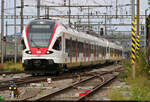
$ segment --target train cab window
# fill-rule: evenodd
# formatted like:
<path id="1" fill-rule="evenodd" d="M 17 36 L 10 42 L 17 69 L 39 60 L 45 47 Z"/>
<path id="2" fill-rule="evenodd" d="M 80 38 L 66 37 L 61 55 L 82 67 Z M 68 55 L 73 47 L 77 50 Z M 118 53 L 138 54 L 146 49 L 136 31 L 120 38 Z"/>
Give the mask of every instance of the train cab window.
<path id="1" fill-rule="evenodd" d="M 62 49 L 61 44 L 62 46 L 61 42 L 62 44 L 61 37 L 58 37 L 53 47 L 54 50 L 61 50 Z"/>

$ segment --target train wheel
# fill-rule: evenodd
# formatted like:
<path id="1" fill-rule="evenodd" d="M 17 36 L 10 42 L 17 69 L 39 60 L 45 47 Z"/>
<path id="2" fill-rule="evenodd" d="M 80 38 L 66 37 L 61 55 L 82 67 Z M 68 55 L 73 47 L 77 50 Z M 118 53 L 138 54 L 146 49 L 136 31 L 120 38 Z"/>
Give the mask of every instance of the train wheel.
<path id="1" fill-rule="evenodd" d="M 31 73 L 32 76 L 36 76 L 36 74 L 35 73 Z"/>
<path id="2" fill-rule="evenodd" d="M 56 75 L 59 75 L 60 73 L 59 69 L 58 71 L 55 72 Z"/>

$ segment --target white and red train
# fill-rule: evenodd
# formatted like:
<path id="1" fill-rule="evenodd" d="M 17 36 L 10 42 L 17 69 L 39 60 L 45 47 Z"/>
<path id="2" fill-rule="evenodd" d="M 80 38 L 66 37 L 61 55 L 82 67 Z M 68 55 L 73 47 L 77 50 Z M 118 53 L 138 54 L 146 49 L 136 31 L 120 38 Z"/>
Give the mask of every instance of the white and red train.
<path id="1" fill-rule="evenodd" d="M 46 19 L 34 19 L 36 20 L 32 20 L 29 24 L 27 24 L 23 32 L 22 37 L 23 50 L 22 63 L 25 71 L 33 73 L 48 73 L 52 71 L 56 71 L 74 68 L 75 67 L 79 68 L 81 66 L 85 66 L 94 65 L 106 62 L 107 61 L 117 61 L 122 59 L 122 46 L 117 45 L 105 39 L 96 37 L 91 35 L 80 32 L 54 20 Z"/>

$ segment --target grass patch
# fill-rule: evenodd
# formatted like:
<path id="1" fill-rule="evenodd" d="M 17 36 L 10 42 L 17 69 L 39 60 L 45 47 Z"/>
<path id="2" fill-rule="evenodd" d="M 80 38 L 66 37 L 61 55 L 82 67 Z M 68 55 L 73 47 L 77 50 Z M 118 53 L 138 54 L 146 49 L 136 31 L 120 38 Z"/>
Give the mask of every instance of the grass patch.
<path id="1" fill-rule="evenodd" d="M 0 101 L 3 101 L 4 99 L 4 97 L 0 96 Z"/>
<path id="2" fill-rule="evenodd" d="M 142 49 L 138 55 L 139 57 L 136 58 L 135 65 L 135 79 L 133 79 L 132 74 L 132 64 L 130 60 L 129 59 L 125 60 L 122 63 L 124 69 L 125 67 L 125 72 L 123 72 L 120 76 L 122 80 L 126 82 L 126 84 L 130 86 L 132 88 L 126 89 L 124 89 L 124 90 L 122 88 L 118 89 L 110 89 L 112 90 L 108 93 L 108 97 L 113 100 L 126 100 L 126 98 L 129 100 L 137 100 L 135 101 L 140 100 L 140 101 L 143 100 L 150 100 L 150 76 L 148 72 L 148 66 L 146 62 L 146 60 L 145 51 L 143 50 Z M 124 96 L 120 93 L 123 91 L 127 91 L 128 93 L 129 91 L 129 95 L 128 96 Z M 120 90 L 122 90 L 121 92 Z"/>
<path id="3" fill-rule="evenodd" d="M 9 62 L 5 62 L 4 64 L 0 64 L 0 71 L 22 71 L 23 69 L 21 62 L 19 62 L 15 64 L 11 61 L 7 61 Z"/>
<path id="4" fill-rule="evenodd" d="M 120 90 L 121 89 L 110 89 L 108 93 L 109 93 L 108 96 L 111 100 L 118 100 L 116 101 L 121 100 L 126 100 L 126 99 L 122 94 Z"/>

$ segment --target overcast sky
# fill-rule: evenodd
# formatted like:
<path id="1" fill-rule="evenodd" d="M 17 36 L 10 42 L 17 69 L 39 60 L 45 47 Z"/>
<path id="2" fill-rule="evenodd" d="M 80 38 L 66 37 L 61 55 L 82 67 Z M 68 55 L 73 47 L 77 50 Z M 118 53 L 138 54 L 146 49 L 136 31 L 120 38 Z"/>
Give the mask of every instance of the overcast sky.
<path id="1" fill-rule="evenodd" d="M 103 5 L 113 5 L 113 8 L 109 9 L 108 7 L 107 11 L 107 14 L 111 14 L 115 15 L 116 14 L 115 9 L 116 11 L 116 0 L 69 0 L 71 1 L 71 5 Z M 13 8 L 14 6 L 13 1 L 15 0 L 5 0 L 5 9 L 12 8 L 9 10 L 5 10 L 5 15 L 10 15 L 14 13 Z M 41 5 L 62 5 L 64 2 L 64 0 L 41 0 Z M 119 6 L 118 10 L 118 14 L 123 15 L 127 14 L 131 14 L 131 7 L 129 6 Z M 50 14 L 67 14 L 67 12 L 68 8 L 57 8 L 53 9 L 50 9 Z M 140 14 L 144 15 L 145 10 L 148 6 L 148 0 L 140 0 Z M 36 9 L 32 7 L 25 7 L 24 12 L 25 15 L 36 15 Z M 96 11 L 100 14 L 102 14 L 106 13 L 106 9 L 104 8 L 94 8 L 96 9 L 91 9 L 90 12 L 95 13 Z M 78 9 L 72 8 L 71 11 L 72 11 L 71 14 L 87 14 L 87 10 L 85 10 L 82 12 L 80 12 L 80 9 Z M 120 5 L 131 4 L 131 0 L 118 0 L 118 5 Z M 26 6 L 27 5 L 37 5 L 36 0 L 24 0 Z M 120 20 L 112 20 L 111 24 L 112 23 L 120 23 L 118 22 L 124 23 L 128 22 L 129 23 L 132 21 L 128 20 L 122 20 L 118 19 Z M 119 29 L 120 30 L 130 30 L 130 27 L 123 27 L 124 29 L 121 27 L 117 29 Z M 13 34 L 13 27 L 9 27 L 9 34 Z M 13 24 L 14 23 L 13 20 L 9 20 L 5 20 L 5 22 L 8 21 L 9 24 Z M 20 1 L 22 0 L 16 0 L 17 2 L 17 6 L 20 6 Z M 20 11 L 20 9 L 17 9 L 17 15 L 19 15 Z M 41 15 L 44 14 L 44 10 L 41 10 Z M 17 27 L 17 32 L 19 32 L 20 28 L 21 27 Z M 31 20 L 25 20 L 25 23 L 27 23 Z M 18 25 L 20 22 L 20 20 L 17 20 Z M 142 23 L 144 23 L 144 20 L 139 21 Z M 68 0 L 66 0 L 67 2 L 68 5 Z M 95 22 L 97 22 L 96 19 Z M 92 20 L 91 21 L 92 23 Z"/>

